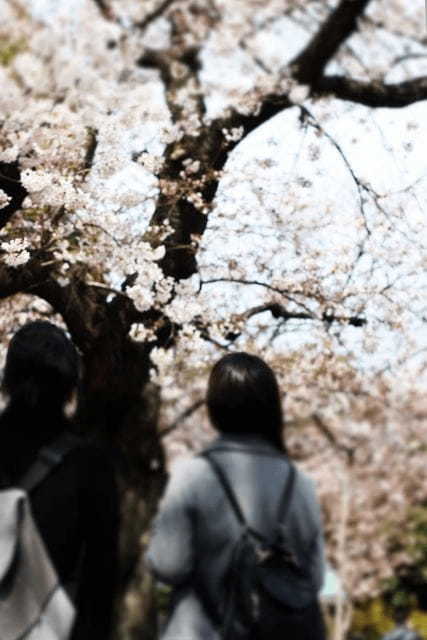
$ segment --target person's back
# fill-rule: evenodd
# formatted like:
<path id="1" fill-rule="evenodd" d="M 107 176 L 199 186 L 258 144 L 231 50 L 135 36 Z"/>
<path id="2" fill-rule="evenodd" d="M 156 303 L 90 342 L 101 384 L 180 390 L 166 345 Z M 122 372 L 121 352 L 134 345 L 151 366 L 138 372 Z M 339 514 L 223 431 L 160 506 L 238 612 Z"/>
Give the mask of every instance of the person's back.
<path id="1" fill-rule="evenodd" d="M 22 489 L 1 489 L 0 495 L 0 637 L 4 640 L 15 640 L 20 637 L 29 640 L 68 640 L 75 617 L 75 610 L 63 587 L 59 584 L 57 574 L 48 555 L 33 518 L 27 495 Z"/>
<path id="2" fill-rule="evenodd" d="M 416 631 L 409 628 L 405 625 L 400 625 L 384 636 L 383 635 L 383 640 L 421 640 L 421 638 Z"/>
<path id="3" fill-rule="evenodd" d="M 227 576 L 232 560 L 233 549 L 241 534 L 242 528 L 218 479 L 204 456 L 197 456 L 192 459 L 178 464 L 171 478 L 153 527 L 153 534 L 147 555 L 147 563 L 159 580 L 175 586 L 172 611 L 163 638 L 167 640 L 179 637 L 208 640 L 222 637 L 215 619 L 221 616 L 221 603 L 226 603 L 230 596 Z M 277 525 L 276 517 L 280 500 L 290 478 L 290 462 L 275 438 L 256 433 L 255 427 L 251 433 L 230 433 L 223 429 L 221 437 L 208 447 L 207 451 L 221 467 L 239 502 L 248 524 L 259 533 L 268 537 Z M 285 522 L 287 538 L 290 550 L 307 569 L 313 593 L 317 593 L 323 581 L 323 541 L 320 512 L 312 484 L 305 475 L 297 470 L 291 499 Z M 313 601 L 310 611 L 305 611 L 305 620 L 296 614 L 291 631 L 291 615 L 286 630 L 296 640 L 300 638 L 323 638 L 323 627 L 317 602 Z M 208 392 L 208 403 L 215 404 Z"/>
<path id="4" fill-rule="evenodd" d="M 102 452 L 89 445 L 82 445 L 70 453 L 65 459 L 30 495 L 33 514 L 50 556 L 62 582 L 74 600 L 77 612 L 77 617 L 71 640 L 106 640 L 111 632 L 113 608 L 117 577 L 117 564 L 118 512 L 117 493 L 112 466 Z"/>
<path id="5" fill-rule="evenodd" d="M 383 636 L 382 640 L 421 640 L 420 635 L 416 631 L 412 629 L 408 621 L 409 619 L 410 611 L 409 607 L 403 606 L 398 606 L 394 611 L 394 620 L 396 625 L 393 630 Z"/>
<path id="6" fill-rule="evenodd" d="M 29 494 L 33 516 L 50 557 L 62 583 L 67 587 L 75 602 L 77 615 L 72 635 L 72 640 L 107 640 L 110 634 L 117 573 L 118 519 L 117 493 L 113 467 L 105 454 L 81 441 L 30 490 Z M 38 322 L 24 326 L 14 337 L 8 351 L 4 379 L 5 390 L 9 397 L 8 405 L 0 418 L 2 445 L 0 452 L 0 476 L 3 486 L 19 486 L 24 477 L 37 461 L 40 450 L 54 443 L 70 426 L 64 415 L 64 404 L 77 383 L 78 369 L 78 357 L 74 347 L 62 330 L 48 323 Z"/>

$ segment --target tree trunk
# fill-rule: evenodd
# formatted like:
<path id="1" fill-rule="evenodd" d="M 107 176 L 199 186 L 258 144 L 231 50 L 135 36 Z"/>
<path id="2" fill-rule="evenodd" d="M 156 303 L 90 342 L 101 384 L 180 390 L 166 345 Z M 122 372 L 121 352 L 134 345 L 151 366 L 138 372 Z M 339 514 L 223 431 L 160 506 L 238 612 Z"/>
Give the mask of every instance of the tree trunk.
<path id="1" fill-rule="evenodd" d="M 157 636 L 157 614 L 153 581 L 143 567 L 143 555 L 148 539 L 148 529 L 164 487 L 166 478 L 164 454 L 158 432 L 158 419 L 160 404 L 159 388 L 149 381 L 149 353 L 145 345 L 111 334 L 100 339 L 84 355 L 84 373 L 82 386 L 80 418 L 83 427 L 90 432 L 110 450 L 117 465 L 121 511 L 119 586 L 114 639 L 119 640 L 154 640 Z"/>

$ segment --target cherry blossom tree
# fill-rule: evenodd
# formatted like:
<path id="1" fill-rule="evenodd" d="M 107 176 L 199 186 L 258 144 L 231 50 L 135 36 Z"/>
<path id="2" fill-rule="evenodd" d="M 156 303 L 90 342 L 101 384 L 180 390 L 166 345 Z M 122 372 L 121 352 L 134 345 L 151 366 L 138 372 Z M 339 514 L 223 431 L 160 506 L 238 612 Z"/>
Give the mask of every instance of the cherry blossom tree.
<path id="1" fill-rule="evenodd" d="M 413 562 L 404 539 L 409 510 L 427 499 L 423 459 L 425 411 L 419 409 L 425 383 L 425 213 L 427 168 L 422 151 L 427 78 L 424 2 L 370 0 L 267 0 L 148 0 L 76 0 L 71 4 L 1 0 L 0 93 L 0 288 L 3 347 L 18 325 L 42 314 L 64 324 L 82 353 L 84 368 L 80 412 L 83 423 L 117 450 L 123 489 L 123 600 L 117 636 L 127 638 L 155 635 L 150 581 L 140 563 L 145 534 L 165 482 L 165 447 L 170 456 L 200 447 L 211 433 L 202 409 L 204 389 L 211 362 L 230 349 L 249 350 L 266 358 L 277 371 L 284 391 L 289 449 L 317 479 L 324 510 L 329 554 L 353 600 L 376 595 L 394 571 Z M 345 633 L 337 620 L 336 639 Z M 396 545 L 397 527 L 403 535 Z"/>

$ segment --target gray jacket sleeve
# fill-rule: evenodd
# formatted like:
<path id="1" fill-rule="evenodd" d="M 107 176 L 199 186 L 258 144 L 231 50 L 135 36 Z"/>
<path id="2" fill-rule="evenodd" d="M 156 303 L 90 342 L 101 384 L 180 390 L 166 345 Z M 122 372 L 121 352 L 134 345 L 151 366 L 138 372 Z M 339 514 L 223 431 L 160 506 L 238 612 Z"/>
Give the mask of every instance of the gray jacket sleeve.
<path id="1" fill-rule="evenodd" d="M 194 554 L 191 502 L 192 480 L 189 473 L 190 461 L 185 461 L 177 464 L 169 480 L 164 496 L 160 502 L 158 512 L 154 520 L 149 544 L 145 558 L 147 566 L 157 579 L 164 583 L 176 586 L 184 583 L 192 573 L 194 562 Z"/>
<path id="2" fill-rule="evenodd" d="M 312 570 L 313 580 L 318 592 L 322 589 L 324 582 L 326 567 L 324 547 L 324 539 L 322 531 L 319 531 L 315 543 L 315 547 L 316 551 L 313 555 L 314 560 L 313 561 Z"/>

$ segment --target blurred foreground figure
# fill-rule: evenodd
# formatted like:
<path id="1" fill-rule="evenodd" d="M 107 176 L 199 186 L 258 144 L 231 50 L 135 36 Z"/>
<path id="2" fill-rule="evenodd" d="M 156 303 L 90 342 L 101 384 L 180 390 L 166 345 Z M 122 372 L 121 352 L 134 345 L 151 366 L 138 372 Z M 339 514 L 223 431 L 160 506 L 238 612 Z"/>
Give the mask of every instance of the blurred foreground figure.
<path id="1" fill-rule="evenodd" d="M 223 357 L 212 369 L 207 395 L 207 403 L 211 421 L 221 435 L 202 454 L 180 464 L 170 480 L 156 518 L 146 560 L 154 575 L 161 581 L 173 586 L 170 610 L 161 638 L 165 640 L 272 640 L 287 637 L 297 640 L 324 640 L 325 632 L 317 597 L 324 575 L 323 539 L 320 510 L 311 481 L 289 461 L 282 439 L 283 421 L 279 390 L 274 373 L 260 358 L 244 353 L 235 353 Z"/>
<path id="2" fill-rule="evenodd" d="M 422 640 L 421 636 L 411 628 L 408 621 L 410 614 L 409 608 L 405 607 L 400 607 L 395 610 L 394 619 L 397 627 L 384 636 L 382 640 Z"/>
<path id="3" fill-rule="evenodd" d="M 113 468 L 104 453 L 78 439 L 70 433 L 70 423 L 64 414 L 64 408 L 77 386 L 79 374 L 79 357 L 73 344 L 61 329 L 47 322 L 37 321 L 26 325 L 15 334 L 9 346 L 3 380 L 3 388 L 8 397 L 8 403 L 0 419 L 1 448 L 0 453 L 0 476 L 3 488 L 21 487 L 27 490 L 34 519 L 49 556 L 62 584 L 67 590 L 76 608 L 76 618 L 71 636 L 72 640 L 107 640 L 111 632 L 113 601 L 115 592 L 117 567 L 118 510 L 117 494 Z"/>
<path id="4" fill-rule="evenodd" d="M 68 640 L 75 617 L 75 611 L 65 591 L 61 586 L 33 520 L 27 497 L 24 491 L 17 489 L 0 490 L 0 631 L 2 640 Z"/>

